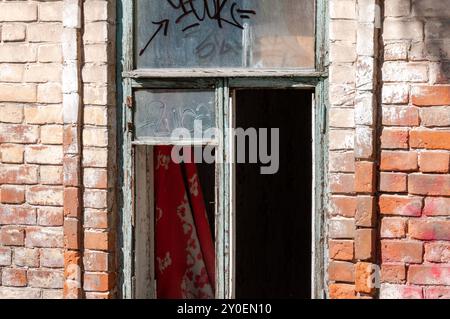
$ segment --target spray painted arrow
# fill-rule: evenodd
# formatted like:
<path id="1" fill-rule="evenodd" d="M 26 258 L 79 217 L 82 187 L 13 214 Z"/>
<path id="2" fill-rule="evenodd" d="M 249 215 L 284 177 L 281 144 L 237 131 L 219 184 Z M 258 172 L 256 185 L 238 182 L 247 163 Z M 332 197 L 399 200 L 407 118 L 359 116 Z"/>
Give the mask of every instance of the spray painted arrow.
<path id="1" fill-rule="evenodd" d="M 169 20 L 167 19 L 157 22 L 152 22 L 153 24 L 158 25 L 159 25 L 158 29 L 156 31 L 149 40 L 143 49 L 140 51 L 139 56 L 143 56 L 142 55 L 145 51 L 152 41 L 161 30 L 164 29 L 164 36 L 167 36 L 168 28 L 169 24 Z"/>

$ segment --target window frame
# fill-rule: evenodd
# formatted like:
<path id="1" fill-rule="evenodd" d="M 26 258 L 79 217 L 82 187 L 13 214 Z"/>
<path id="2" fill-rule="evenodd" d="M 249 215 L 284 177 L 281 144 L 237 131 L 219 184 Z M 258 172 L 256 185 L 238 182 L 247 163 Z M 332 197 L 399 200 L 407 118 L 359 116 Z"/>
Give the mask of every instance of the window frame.
<path id="1" fill-rule="evenodd" d="M 123 299 L 143 298 L 142 294 L 136 291 L 136 266 L 139 262 L 136 258 L 136 239 L 142 234 L 136 234 L 137 230 L 143 231 L 141 225 L 137 225 L 136 200 L 135 160 L 138 155 L 137 145 L 158 145 L 156 140 L 133 142 L 133 90 L 138 89 L 194 89 L 216 87 L 216 125 L 223 133 L 217 144 L 217 156 L 229 156 L 234 154 L 233 143 L 225 128 L 234 126 L 234 113 L 231 93 L 234 88 L 302 88 L 314 90 L 313 108 L 313 134 L 312 237 L 312 298 L 325 298 L 324 273 L 324 263 L 325 253 L 324 230 L 326 200 L 325 191 L 326 187 L 325 170 L 327 159 L 327 136 L 326 127 L 327 117 L 328 83 L 327 64 L 328 55 L 327 42 L 328 10 L 326 0 L 316 0 L 315 35 L 315 69 L 243 69 L 219 68 L 197 69 L 134 69 L 134 0 L 120 0 L 117 7 L 117 51 L 118 55 L 117 72 L 118 96 L 117 100 L 118 112 L 118 183 L 120 191 L 118 212 L 119 274 L 119 293 Z M 233 163 L 216 164 L 216 297 L 222 299 L 233 298 L 234 258 L 233 254 L 234 172 Z M 153 278 L 146 278 L 151 286 Z"/>

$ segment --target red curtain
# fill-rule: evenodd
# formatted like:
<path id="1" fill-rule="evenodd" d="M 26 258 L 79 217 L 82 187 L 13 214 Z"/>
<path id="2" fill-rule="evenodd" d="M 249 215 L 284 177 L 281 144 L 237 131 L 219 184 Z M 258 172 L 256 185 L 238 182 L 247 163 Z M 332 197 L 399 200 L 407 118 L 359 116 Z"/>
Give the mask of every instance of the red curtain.
<path id="1" fill-rule="evenodd" d="M 155 230 L 157 297 L 161 299 L 205 299 L 214 298 L 215 260 L 214 247 L 201 188 L 195 163 L 185 163 L 177 164 L 171 160 L 171 146 L 157 146 L 155 150 L 155 201 L 156 205 L 155 214 Z"/>

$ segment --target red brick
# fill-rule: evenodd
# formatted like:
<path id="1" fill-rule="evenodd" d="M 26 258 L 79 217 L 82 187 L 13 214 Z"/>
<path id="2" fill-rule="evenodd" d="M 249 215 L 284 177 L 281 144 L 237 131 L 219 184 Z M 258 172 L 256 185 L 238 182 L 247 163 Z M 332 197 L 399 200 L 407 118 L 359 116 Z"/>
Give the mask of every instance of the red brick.
<path id="1" fill-rule="evenodd" d="M 87 271 L 98 271 L 96 272 L 104 271 L 108 271 L 108 253 L 103 252 L 99 252 L 89 251 L 84 253 L 83 259 L 84 265 L 84 269 Z"/>
<path id="2" fill-rule="evenodd" d="M 374 229 L 357 229 L 355 232 L 355 259 L 366 261 L 367 260 L 372 260 L 375 256 L 375 240 L 376 234 Z"/>
<path id="3" fill-rule="evenodd" d="M 11 186 L 3 185 L 1 188 L 1 201 L 2 203 L 15 204 L 21 204 L 25 202 L 25 195 L 24 188 L 20 186 Z"/>
<path id="4" fill-rule="evenodd" d="M 380 191 L 385 192 L 401 193 L 407 191 L 407 174 L 403 173 L 399 173 L 381 172 L 380 175 Z"/>
<path id="5" fill-rule="evenodd" d="M 355 191 L 359 193 L 366 193 L 370 194 L 374 193 L 375 189 L 375 162 L 355 162 Z"/>
<path id="6" fill-rule="evenodd" d="M 355 217 L 355 222 L 356 226 L 361 227 L 374 227 L 376 223 L 376 217 L 375 200 L 373 196 L 358 195 L 357 198 L 357 211 Z"/>
<path id="7" fill-rule="evenodd" d="M 2 285 L 5 286 L 19 287 L 23 287 L 27 285 L 27 281 L 26 270 L 20 269 L 7 268 L 3 268 L 2 275 Z"/>
<path id="8" fill-rule="evenodd" d="M 433 220 L 414 219 L 409 220 L 408 230 L 409 234 L 412 238 L 424 240 L 450 240 L 450 220 L 439 220 L 431 219 Z"/>
<path id="9" fill-rule="evenodd" d="M 38 181 L 38 166 L 22 165 L 0 164 L 0 184 L 36 184 Z"/>
<path id="10" fill-rule="evenodd" d="M 24 230 L 20 228 L 14 227 L 4 227 L 0 229 L 0 242 L 2 245 L 9 246 L 22 246 L 24 243 Z"/>
<path id="11" fill-rule="evenodd" d="M 450 157 L 448 152 L 436 152 L 422 151 L 419 156 L 419 163 L 420 171 L 426 173 L 448 173 L 450 166 Z"/>
<path id="12" fill-rule="evenodd" d="M 342 152 L 332 151 L 334 152 L 330 152 L 329 163 L 329 168 L 330 172 L 340 172 L 349 173 L 354 172 L 355 168 L 355 159 L 354 152 Z"/>
<path id="13" fill-rule="evenodd" d="M 413 151 L 382 151 L 381 156 L 381 160 L 380 169 L 384 171 L 413 171 L 417 170 L 418 166 L 417 153 Z"/>
<path id="14" fill-rule="evenodd" d="M 41 248 L 43 249 L 40 249 L 40 255 L 41 267 L 52 268 L 60 268 L 64 267 L 64 254 L 62 249 L 45 248 Z"/>
<path id="15" fill-rule="evenodd" d="M 450 265 L 438 265 L 411 265 L 408 270 L 408 282 L 412 284 L 427 285 L 445 285 L 450 286 Z"/>
<path id="16" fill-rule="evenodd" d="M 18 124 L 2 124 L 0 127 L 0 143 L 8 143 L 29 144 L 36 143 L 38 139 L 39 133 L 38 126 Z"/>
<path id="17" fill-rule="evenodd" d="M 61 187 L 47 186 L 33 186 L 28 188 L 27 193 L 27 202 L 32 205 L 55 206 L 63 206 L 63 190 Z"/>
<path id="18" fill-rule="evenodd" d="M 87 291 L 94 291 L 105 292 L 109 290 L 110 289 L 113 278 L 113 274 L 101 273 L 85 273 L 84 276 L 84 289 Z"/>
<path id="19" fill-rule="evenodd" d="M 63 175 L 64 185 L 67 187 L 80 187 L 81 185 L 81 178 L 80 165 L 81 161 L 79 156 L 73 156 L 69 157 L 67 156 L 63 158 Z"/>
<path id="20" fill-rule="evenodd" d="M 391 128 L 385 127 L 382 132 L 381 139 L 381 145 L 382 149 L 407 149 L 409 145 L 409 130 L 402 128 Z"/>
<path id="21" fill-rule="evenodd" d="M 65 247 L 69 249 L 73 249 L 75 250 L 80 248 L 81 244 L 81 229 L 79 220 L 72 218 L 65 218 L 64 223 L 64 239 Z"/>
<path id="22" fill-rule="evenodd" d="M 2 205 L 0 208 L 0 224 L 15 225 L 34 225 L 36 222 L 36 208 L 29 208 L 18 206 Z"/>
<path id="23" fill-rule="evenodd" d="M 380 234 L 381 238 L 401 238 L 405 237 L 406 233 L 406 227 L 407 223 L 405 218 L 394 218 L 384 217 L 381 221 L 381 225 Z"/>
<path id="24" fill-rule="evenodd" d="M 330 174 L 330 183 L 329 187 L 331 192 L 336 194 L 341 193 L 345 193 L 349 194 L 354 193 L 354 184 L 355 178 L 354 174 Z"/>
<path id="25" fill-rule="evenodd" d="M 331 219 L 329 222 L 329 234 L 330 238 L 339 239 L 350 239 L 354 238 L 355 232 L 355 221 L 352 219 Z"/>
<path id="26" fill-rule="evenodd" d="M 438 287 L 428 287 L 424 288 L 425 298 L 426 299 L 450 299 L 450 287 L 446 287 L 440 286 L 442 287 L 436 286 Z"/>
<path id="27" fill-rule="evenodd" d="M 63 288 L 63 271 L 58 271 L 54 269 L 50 270 L 36 269 L 31 269 L 27 271 L 29 286 L 39 288 Z"/>
<path id="28" fill-rule="evenodd" d="M 59 248 L 63 247 L 63 231 L 61 227 L 31 227 L 26 229 L 26 233 L 25 242 L 26 247 L 40 247 Z"/>
<path id="29" fill-rule="evenodd" d="M 104 232 L 85 231 L 84 238 L 84 248 L 89 249 L 96 250 L 100 250 L 107 251 L 109 247 L 108 246 L 108 233 Z"/>
<path id="30" fill-rule="evenodd" d="M 44 226 L 62 226 L 63 224 L 63 209 L 60 207 L 39 207 L 38 210 L 38 224 Z"/>
<path id="31" fill-rule="evenodd" d="M 11 249 L 7 247 L 0 247 L 0 266 L 10 266 L 11 264 Z"/>
<path id="32" fill-rule="evenodd" d="M 398 284 L 405 283 L 406 279 L 406 268 L 404 264 L 402 263 L 395 263 L 389 264 L 383 263 L 381 267 L 381 281 L 384 282 Z"/>
<path id="33" fill-rule="evenodd" d="M 425 198 L 425 207 L 424 205 L 423 213 L 428 216 L 450 216 L 450 198 L 428 197 L 429 198 Z"/>
<path id="34" fill-rule="evenodd" d="M 353 260 L 354 254 L 354 241 L 350 240 L 330 240 L 329 243 L 329 255 L 331 259 L 338 260 L 350 261 Z"/>
<path id="35" fill-rule="evenodd" d="M 419 106 L 427 106 L 450 105 L 450 85 L 444 85 L 442 86 L 417 86 L 413 88 L 412 93 L 412 104 Z"/>
<path id="36" fill-rule="evenodd" d="M 330 298 L 333 299 L 354 299 L 356 295 L 355 289 L 355 285 L 345 284 L 330 284 L 329 286 L 329 290 Z"/>
<path id="37" fill-rule="evenodd" d="M 354 264 L 350 262 L 336 261 L 332 261 L 329 263 L 328 270 L 328 279 L 332 281 L 353 283 L 355 279 L 354 274 L 355 276 L 354 269 Z"/>
<path id="38" fill-rule="evenodd" d="M 386 215 L 411 216 L 417 217 L 422 215 L 421 214 L 423 202 L 423 197 L 410 196 L 384 195 L 380 195 L 379 201 L 380 213 Z"/>
<path id="39" fill-rule="evenodd" d="M 18 247 L 14 249 L 14 263 L 16 266 L 25 267 L 39 267 L 39 251 L 38 249 L 34 249 Z"/>
<path id="40" fill-rule="evenodd" d="M 414 194 L 420 195 L 441 196 L 450 196 L 450 175 L 424 174 L 410 174 L 408 177 L 408 187 L 409 193 Z"/>
<path id="41" fill-rule="evenodd" d="M 450 130 L 443 130 L 421 129 L 415 129 L 410 131 L 410 147 L 414 148 L 437 149 L 450 150 Z"/>
<path id="42" fill-rule="evenodd" d="M 92 209 L 87 209 L 85 210 L 84 211 L 84 227 L 89 228 L 105 229 L 108 228 L 108 213 L 107 211 Z"/>
<path id="43" fill-rule="evenodd" d="M 425 260 L 430 262 L 441 263 L 450 263 L 450 243 L 448 242 L 433 242 L 429 243 L 425 243 Z"/>
<path id="44" fill-rule="evenodd" d="M 382 112 L 382 124 L 388 126 L 419 126 L 419 113 L 417 108 L 413 107 L 403 107 L 391 106 L 389 107 L 383 107 Z"/>
<path id="45" fill-rule="evenodd" d="M 81 192 L 79 188 L 73 187 L 65 187 L 64 190 L 64 216 L 71 217 L 77 217 L 77 218 L 81 216 Z"/>
<path id="46" fill-rule="evenodd" d="M 333 215 L 338 215 L 346 217 L 354 217 L 356 212 L 357 202 L 356 197 L 344 196 L 331 196 L 330 201 L 330 213 Z"/>
<path id="47" fill-rule="evenodd" d="M 357 262 L 355 269 L 355 287 L 356 291 L 361 293 L 372 294 L 375 290 L 376 283 L 375 281 L 377 277 L 376 270 L 373 264 L 365 262 Z"/>
<path id="48" fill-rule="evenodd" d="M 410 263 L 421 263 L 423 260 L 423 242 L 400 240 L 383 240 L 381 243 L 381 256 L 383 263 L 397 262 Z"/>
<path id="49" fill-rule="evenodd" d="M 423 294 L 422 287 L 418 286 L 405 285 L 383 284 L 382 283 L 380 291 L 380 299 L 423 299 Z"/>

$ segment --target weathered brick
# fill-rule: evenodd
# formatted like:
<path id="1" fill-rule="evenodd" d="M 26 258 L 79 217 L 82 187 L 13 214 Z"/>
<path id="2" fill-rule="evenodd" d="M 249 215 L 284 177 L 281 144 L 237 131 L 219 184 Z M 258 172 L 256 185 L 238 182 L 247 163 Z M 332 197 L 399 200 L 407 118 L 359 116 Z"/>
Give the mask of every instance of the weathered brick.
<path id="1" fill-rule="evenodd" d="M 429 130 L 421 129 L 415 129 L 410 131 L 410 143 L 411 147 L 416 148 L 439 149 L 450 150 L 450 131 L 446 130 L 435 130 L 427 129 Z"/>
<path id="2" fill-rule="evenodd" d="M 375 256 L 375 238 L 376 234 L 374 229 L 357 229 L 355 232 L 355 259 L 364 260 L 372 260 Z"/>
<path id="3" fill-rule="evenodd" d="M 53 206 L 63 206 L 63 191 L 61 187 L 41 186 L 34 186 L 28 188 L 26 196 L 27 198 L 27 202 L 34 205 Z"/>
<path id="4" fill-rule="evenodd" d="M 418 286 L 402 285 L 382 284 L 380 290 L 380 299 L 423 299 L 423 294 L 422 287 Z"/>
<path id="5" fill-rule="evenodd" d="M 379 187 L 380 191 L 385 192 L 401 193 L 407 191 L 407 174 L 401 173 L 380 172 L 380 185 Z"/>
<path id="6" fill-rule="evenodd" d="M 38 51 L 38 61 L 41 62 L 61 62 L 62 60 L 62 49 L 60 44 L 44 44 L 39 46 Z"/>
<path id="7" fill-rule="evenodd" d="M 333 173 L 335 174 L 330 174 L 330 182 L 329 186 L 332 193 L 336 194 L 340 193 L 345 194 L 349 194 L 354 193 L 355 174 L 339 174 Z"/>
<path id="8" fill-rule="evenodd" d="M 4 83 L 0 83 L 0 101 L 7 102 L 36 102 L 37 98 L 36 84 L 22 84 Z M 1 49 L 0 54 L 1 56 Z"/>
<path id="9" fill-rule="evenodd" d="M 25 150 L 25 158 L 27 163 L 46 164 L 62 164 L 63 151 L 61 146 L 53 146 L 48 145 L 44 146 L 28 146 Z"/>
<path id="10" fill-rule="evenodd" d="M 0 184 L 33 184 L 37 183 L 38 177 L 38 173 L 37 166 L 27 165 L 0 164 Z"/>
<path id="11" fill-rule="evenodd" d="M 399 218 L 393 217 L 392 218 L 384 217 L 381 221 L 381 225 L 380 234 L 381 238 L 401 238 L 405 237 L 406 233 L 407 220 L 403 218 Z"/>
<path id="12" fill-rule="evenodd" d="M 428 82 L 428 69 L 426 64 L 422 63 L 410 62 L 410 63 L 399 61 L 386 61 L 383 65 L 382 69 L 383 73 L 383 81 L 388 82 Z"/>
<path id="13" fill-rule="evenodd" d="M 437 286 L 435 287 L 425 287 L 424 289 L 425 299 L 450 299 L 450 287 Z"/>
<path id="14" fill-rule="evenodd" d="M 84 186 L 88 188 L 92 188 L 105 189 L 108 187 L 107 182 L 108 181 L 107 176 L 107 170 L 105 169 L 91 168 L 85 168 L 83 171 L 83 178 Z"/>
<path id="15" fill-rule="evenodd" d="M 32 228 L 28 228 L 26 231 L 26 236 L 25 243 L 26 247 L 40 247 L 59 248 L 63 247 L 63 232 L 62 228 L 58 227 L 36 227 Z"/>
<path id="16" fill-rule="evenodd" d="M 106 251 L 109 249 L 108 233 L 104 232 L 89 231 L 85 231 L 84 238 L 84 247 L 87 249 Z"/>
<path id="17" fill-rule="evenodd" d="M 93 208 L 102 209 L 107 208 L 108 205 L 107 200 L 107 192 L 103 190 L 86 189 L 84 192 L 83 197 L 84 207 L 89 208 Z"/>
<path id="18" fill-rule="evenodd" d="M 388 126 L 419 126 L 419 114 L 418 109 L 414 107 L 392 106 L 383 106 L 382 111 L 382 124 Z"/>
<path id="19" fill-rule="evenodd" d="M 113 274 L 101 273 L 85 273 L 84 276 L 84 289 L 87 291 L 94 291 L 105 292 L 109 290 L 110 289 L 113 278 Z"/>
<path id="20" fill-rule="evenodd" d="M 37 3 L 19 2 L 4 2 L 0 4 L 0 21 L 25 21 L 23 22 L 36 21 L 37 19 Z"/>
<path id="21" fill-rule="evenodd" d="M 356 226 L 361 227 L 374 227 L 376 223 L 376 218 L 375 199 L 373 196 L 357 195 L 357 208 L 355 216 L 355 222 Z"/>
<path id="22" fill-rule="evenodd" d="M 54 42 L 54 39 L 60 39 L 63 30 L 62 28 L 62 24 L 58 23 L 40 23 L 36 24 L 29 24 L 27 28 L 27 38 L 29 42 Z"/>
<path id="23" fill-rule="evenodd" d="M 423 240 L 450 240 L 450 220 L 439 220 L 435 219 L 431 220 L 415 219 L 410 219 L 408 225 L 408 232 L 411 238 Z"/>
<path id="24" fill-rule="evenodd" d="M 329 263 L 328 270 L 328 279 L 332 281 L 345 282 L 353 283 L 355 281 L 354 264 L 349 262 L 337 261 L 333 261 Z"/>
<path id="25" fill-rule="evenodd" d="M 431 285 L 450 285 L 450 266 L 446 265 L 411 265 L 408 270 L 408 282 L 412 284 Z"/>
<path id="26" fill-rule="evenodd" d="M 62 249 L 44 248 L 43 247 L 40 251 L 40 263 L 41 267 L 54 268 L 60 268 L 64 267 L 64 254 Z"/>
<path id="27" fill-rule="evenodd" d="M 85 209 L 84 212 L 84 227 L 90 228 L 105 229 L 108 227 L 108 214 L 107 212 L 103 210 L 91 209 Z"/>
<path id="28" fill-rule="evenodd" d="M 62 110 L 61 106 L 45 105 L 47 106 L 27 106 L 24 110 L 25 118 L 25 122 L 31 124 L 49 124 L 62 123 Z"/>
<path id="29" fill-rule="evenodd" d="M 62 144 L 63 142 L 63 126 L 61 125 L 45 125 L 41 127 L 41 143 L 46 144 Z"/>
<path id="30" fill-rule="evenodd" d="M 383 35 L 384 40 L 417 40 L 419 41 L 423 39 L 423 22 L 416 20 L 384 20 Z"/>
<path id="31" fill-rule="evenodd" d="M 11 265 L 11 259 L 12 261 L 11 253 L 11 249 L 8 247 L 0 247 L 0 266 L 7 266 Z"/>
<path id="32" fill-rule="evenodd" d="M 427 106 L 450 105 L 450 85 L 443 86 L 417 86 L 413 87 L 412 92 L 412 104 L 419 106 Z"/>
<path id="33" fill-rule="evenodd" d="M 419 163 L 420 171 L 426 173 L 448 173 L 450 169 L 450 152 L 438 152 L 422 151 L 419 155 Z"/>
<path id="34" fill-rule="evenodd" d="M 450 175 L 436 174 L 410 174 L 408 177 L 408 191 L 412 194 L 422 195 L 437 196 L 450 196 Z"/>
<path id="35" fill-rule="evenodd" d="M 26 36 L 26 30 L 25 25 L 21 24 L 4 24 L 3 23 L 1 32 L 2 40 L 5 42 L 9 42 L 24 41 Z"/>
<path id="36" fill-rule="evenodd" d="M 0 82 L 21 82 L 23 77 L 24 69 L 24 65 L 22 64 L 0 64 Z M 2 29 L 2 34 L 4 31 L 4 26 Z M 2 119 L 2 122 L 6 121 Z"/>
<path id="37" fill-rule="evenodd" d="M 379 199 L 379 205 L 381 214 L 388 215 L 413 216 L 417 217 L 421 215 L 422 208 L 423 204 L 423 198 L 415 196 L 408 196 L 386 195 L 381 195 Z"/>
<path id="38" fill-rule="evenodd" d="M 449 105 L 444 107 L 429 107 L 420 109 L 420 114 L 421 124 L 426 127 L 445 127 L 450 126 L 450 109 Z"/>
<path id="39" fill-rule="evenodd" d="M 375 183 L 375 170 L 376 170 L 374 162 L 365 162 L 359 161 L 355 163 L 355 179 L 354 177 L 355 184 L 354 188 L 355 192 L 362 193 L 367 193 L 371 194 L 376 190 Z"/>
<path id="40" fill-rule="evenodd" d="M 40 166 L 40 183 L 44 185 L 61 185 L 63 181 L 63 170 L 62 166 L 44 165 Z"/>
<path id="41" fill-rule="evenodd" d="M 386 2 L 385 7 L 385 16 L 392 17 L 397 17 L 408 16 L 410 12 L 411 8 L 411 4 L 409 0 L 391 0 Z"/>
<path id="42" fill-rule="evenodd" d="M 7 103 L 5 104 L 1 104 L 0 107 L 0 111 L 2 115 L 0 119 L 0 122 L 7 123 L 22 123 L 23 119 L 23 105 L 19 104 L 11 104 Z"/>
<path id="43" fill-rule="evenodd" d="M 383 283 L 387 283 L 400 284 L 405 283 L 406 279 L 406 268 L 404 264 L 402 263 L 383 263 L 381 267 L 381 280 Z"/>
<path id="44" fill-rule="evenodd" d="M 438 197 L 429 197 L 425 199 L 425 205 L 422 213 L 428 216 L 449 216 L 450 214 L 450 198 Z"/>
<path id="45" fill-rule="evenodd" d="M 8 144 L 2 144 L 4 145 L 0 145 L 0 158 L 3 164 L 4 163 L 19 164 L 23 163 L 24 159 L 24 148 L 22 145 Z"/>
<path id="46" fill-rule="evenodd" d="M 62 21 L 63 2 L 59 1 L 57 2 L 43 2 L 39 3 L 39 17 L 40 21 Z"/>
<path id="47" fill-rule="evenodd" d="M 14 249 L 14 263 L 16 266 L 23 267 L 33 267 L 31 268 L 39 267 L 39 251 L 38 249 L 34 249 L 18 247 Z"/>
<path id="48" fill-rule="evenodd" d="M 351 299 L 355 298 L 356 294 L 354 285 L 346 284 L 330 284 L 329 286 L 329 290 L 330 298 L 333 299 Z"/>
<path id="49" fill-rule="evenodd" d="M 448 242 L 431 242 L 429 243 L 425 243 L 425 260 L 429 262 L 440 263 L 450 263 L 450 243 Z"/>
<path id="50" fill-rule="evenodd" d="M 350 240 L 330 240 L 329 243 L 329 255 L 331 259 L 338 260 L 350 261 L 353 260 L 354 254 L 354 241 Z"/>
<path id="51" fill-rule="evenodd" d="M 1 205 L 0 208 L 0 224 L 13 225 L 32 225 L 36 223 L 36 208 L 31 208 L 19 206 Z"/>
<path id="52" fill-rule="evenodd" d="M 371 263 L 363 262 L 357 262 L 355 268 L 355 287 L 357 291 L 361 293 L 372 294 L 375 290 L 377 284 L 376 280 L 379 276 L 377 268 Z"/>
<path id="53" fill-rule="evenodd" d="M 40 289 L 32 288 L 28 288 L 6 287 L 1 287 L 0 285 L 0 299 L 39 299 L 41 296 L 41 291 Z"/>
<path id="54" fill-rule="evenodd" d="M 32 143 L 36 143 L 39 135 L 38 127 L 33 125 L 11 124 L 2 124 L 0 127 L 0 143 L 17 143 L 21 144 Z"/>
<path id="55" fill-rule="evenodd" d="M 11 227 L 2 227 L 0 230 L 0 242 L 2 245 L 9 246 L 22 246 L 24 243 L 24 230 L 20 228 L 13 226 Z"/>
<path id="56" fill-rule="evenodd" d="M 330 144 L 330 150 L 344 150 L 353 149 L 354 147 L 354 132 L 351 130 L 342 130 L 336 129 L 334 130 L 330 130 L 329 136 Z"/>
<path id="57" fill-rule="evenodd" d="M 94 271 L 98 272 L 103 271 L 108 271 L 108 264 L 109 266 L 108 259 L 108 253 L 103 252 L 99 252 L 90 251 L 86 252 L 85 252 L 83 257 L 84 269 L 87 271 Z"/>
<path id="58" fill-rule="evenodd" d="M 26 270 L 22 269 L 10 268 L 3 268 L 2 275 L 2 285 L 4 286 L 17 287 L 23 287 L 27 285 L 27 281 Z"/>
<path id="59" fill-rule="evenodd" d="M 44 226 L 62 226 L 63 224 L 63 218 L 64 214 L 63 212 L 63 208 L 59 207 L 39 207 L 38 210 L 38 216 L 37 221 L 39 225 Z"/>
<path id="60" fill-rule="evenodd" d="M 423 259 L 423 243 L 418 241 L 396 240 L 383 240 L 381 243 L 381 256 L 383 263 L 395 262 L 412 263 L 422 263 Z"/>
<path id="61" fill-rule="evenodd" d="M 412 171 L 417 170 L 418 164 L 417 153 L 414 151 L 382 151 L 381 156 L 381 160 L 380 169 L 384 171 Z"/>
<path id="62" fill-rule="evenodd" d="M 50 83 L 39 84 L 37 88 L 37 102 L 42 103 L 60 103 L 62 102 L 62 98 L 61 85 L 58 83 L 52 83 L 48 82 Z"/>
<path id="63" fill-rule="evenodd" d="M 404 128 L 392 128 L 386 127 L 382 129 L 381 141 L 381 145 L 382 149 L 407 149 L 409 145 L 409 130 Z"/>
<path id="64" fill-rule="evenodd" d="M 354 172 L 355 168 L 355 160 L 354 153 L 350 151 L 351 152 L 339 152 L 333 151 L 335 152 L 330 152 L 329 157 L 329 168 L 330 172 L 342 172 L 349 173 Z"/>
<path id="65" fill-rule="evenodd" d="M 28 281 L 29 287 L 44 288 L 62 288 L 64 279 L 62 271 L 53 270 L 35 269 L 31 269 L 27 271 Z"/>
<path id="66" fill-rule="evenodd" d="M 1 197 L 1 203 L 14 204 L 21 204 L 25 202 L 25 194 L 24 187 L 15 185 L 16 186 L 6 185 L 2 185 L 1 188 L 0 199 Z"/>
<path id="67" fill-rule="evenodd" d="M 384 84 L 382 90 L 382 103 L 389 104 L 407 104 L 409 101 L 409 86 L 404 84 Z"/>

